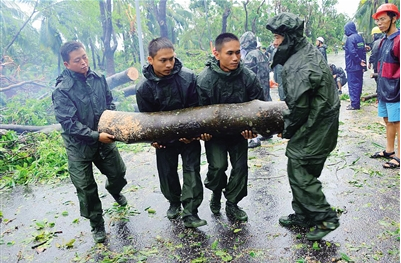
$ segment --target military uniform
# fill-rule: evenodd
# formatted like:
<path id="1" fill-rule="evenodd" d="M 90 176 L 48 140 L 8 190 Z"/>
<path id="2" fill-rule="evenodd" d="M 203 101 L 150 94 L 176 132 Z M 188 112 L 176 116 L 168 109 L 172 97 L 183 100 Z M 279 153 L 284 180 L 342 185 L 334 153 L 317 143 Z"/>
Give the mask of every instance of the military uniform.
<path id="1" fill-rule="evenodd" d="M 107 177 L 106 188 L 110 194 L 114 196 L 118 195 L 127 183 L 125 178 L 126 168 L 124 163 L 114 143 L 106 144 L 99 142 L 98 124 L 100 117 L 105 110 L 115 110 L 115 106 L 112 101 L 112 95 L 103 76 L 99 76 L 93 71 L 89 70 L 86 77 L 82 74 L 65 69 L 58 78 L 56 84 L 56 88 L 53 93 L 52 97 L 56 118 L 63 128 L 62 137 L 64 141 L 68 157 L 68 167 L 71 180 L 76 188 L 80 206 L 80 210 L 81 216 L 89 219 L 92 227 L 96 227 L 104 224 L 102 213 L 102 206 L 99 198 L 97 185 L 93 175 L 92 162 Z"/>
<path id="2" fill-rule="evenodd" d="M 186 144 L 177 140 L 169 141 L 164 141 L 161 137 L 158 143 L 167 147 L 156 150 L 157 165 L 161 190 L 166 199 L 171 203 L 182 203 L 184 209 L 182 215 L 183 218 L 190 215 L 197 215 L 198 209 L 203 199 L 203 187 L 200 175 L 200 157 L 201 151 L 200 142 L 196 140 Z M 152 65 L 148 64 L 144 66 L 143 73 L 146 79 L 139 83 L 136 96 L 138 107 L 141 112 L 149 112 L 168 111 L 198 106 L 198 97 L 196 91 L 196 78 L 194 73 L 183 66 L 179 59 L 175 58 L 174 68 L 169 76 L 160 78 L 154 72 Z M 183 164 L 183 184 L 182 189 L 177 171 L 179 154 L 181 155 Z"/>
<path id="3" fill-rule="evenodd" d="M 329 154 L 336 146 L 338 134 L 340 101 L 331 72 L 327 63 L 316 48 L 303 36 L 303 21 L 293 14 L 289 13 L 282 13 L 268 20 L 267 28 L 274 33 L 284 36 L 284 41 L 278 48 L 273 61 L 273 67 L 277 64 L 283 64 L 282 76 L 285 99 L 288 109 L 283 112 L 284 123 L 283 138 L 289 139 L 285 153 L 288 158 L 287 170 L 293 197 L 292 207 L 299 219 L 305 222 L 312 222 L 312 224 L 321 224 L 325 222 L 333 222 L 334 228 L 338 226 L 338 220 L 337 216 L 328 203 L 323 192 L 321 183 L 318 179 Z"/>
<path id="4" fill-rule="evenodd" d="M 248 168 L 247 164 L 248 148 L 247 141 L 241 134 L 235 135 L 228 135 L 212 134 L 213 138 L 209 141 L 205 142 L 206 153 L 208 164 L 207 178 L 205 180 L 205 186 L 214 192 L 220 192 L 225 189 L 224 194 L 228 202 L 236 204 L 247 195 Z M 226 104 L 247 102 L 256 99 L 263 100 L 263 91 L 255 74 L 241 62 L 236 70 L 225 72 L 220 68 L 218 60 L 213 57 L 207 62 L 204 70 L 198 75 L 197 82 L 197 88 L 199 96 L 200 105 Z M 229 154 L 232 167 L 231 173 L 228 182 L 226 172 L 228 166 L 227 153 Z"/>

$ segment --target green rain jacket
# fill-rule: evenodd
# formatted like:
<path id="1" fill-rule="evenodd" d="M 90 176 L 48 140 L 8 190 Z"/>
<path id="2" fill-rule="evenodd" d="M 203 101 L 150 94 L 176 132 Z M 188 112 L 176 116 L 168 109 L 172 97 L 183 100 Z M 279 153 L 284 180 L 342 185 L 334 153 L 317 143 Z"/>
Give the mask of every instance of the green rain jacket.
<path id="1" fill-rule="evenodd" d="M 270 19 L 266 27 L 274 33 L 284 36 L 284 41 L 278 48 L 273 61 L 273 65 L 284 63 L 282 74 L 283 86 L 286 97 L 285 101 L 289 109 L 283 112 L 284 124 L 283 138 L 290 139 L 286 151 L 286 156 L 295 159 L 306 160 L 325 159 L 336 146 L 337 142 L 339 123 L 339 115 L 340 103 L 328 64 L 323 58 L 317 49 L 311 44 L 306 39 L 303 35 L 303 21 L 291 13 L 280 13 L 282 14 Z"/>
<path id="2" fill-rule="evenodd" d="M 69 159 L 79 161 L 86 160 L 90 160 L 99 149 L 100 155 L 105 156 L 115 147 L 115 143 L 105 144 L 99 142 L 98 124 L 100 117 L 105 110 L 115 110 L 115 106 L 112 102 L 113 98 L 104 77 L 98 75 L 93 71 L 89 70 L 86 77 L 82 74 L 65 69 L 57 79 L 56 84 L 56 89 L 52 92 L 52 97 L 56 119 L 61 125 L 63 130 L 62 134 Z"/>
<path id="3" fill-rule="evenodd" d="M 229 72 L 225 72 L 220 68 L 218 60 L 217 61 L 214 57 L 206 62 L 206 67 L 199 75 L 197 79 L 197 88 L 201 105 L 239 103 L 251 101 L 255 99 L 263 100 L 263 92 L 259 81 L 254 73 L 249 69 L 245 67 L 241 61 L 237 69 Z"/>
<path id="4" fill-rule="evenodd" d="M 138 106 L 140 112 L 150 112 L 169 111 L 191 107 L 198 106 L 199 104 L 198 96 L 196 90 L 196 76 L 190 69 L 183 67 L 183 66 L 179 59 L 175 58 L 174 68 L 169 76 L 159 77 L 155 74 L 152 65 L 148 64 L 143 67 L 143 74 L 145 77 L 137 86 L 136 98 Z M 177 140 L 167 142 L 159 141 L 164 144 L 171 143 Z"/>
<path id="5" fill-rule="evenodd" d="M 198 99 L 195 82 L 196 80 L 195 74 L 189 69 L 184 67 L 183 66 L 179 59 L 175 58 L 174 68 L 169 76 L 159 77 L 155 74 L 152 65 L 148 64 L 143 67 L 143 74 L 145 77 L 137 86 L 136 99 L 140 112 L 149 112 L 168 111 L 190 107 L 198 106 Z"/>

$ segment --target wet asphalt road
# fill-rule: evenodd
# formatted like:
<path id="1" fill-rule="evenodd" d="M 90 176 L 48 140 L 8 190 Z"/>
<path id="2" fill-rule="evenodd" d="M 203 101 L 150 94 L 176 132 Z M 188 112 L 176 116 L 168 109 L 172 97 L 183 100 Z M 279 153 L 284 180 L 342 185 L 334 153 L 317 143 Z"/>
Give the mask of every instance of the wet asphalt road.
<path id="1" fill-rule="evenodd" d="M 127 166 L 127 177 L 129 184 L 122 190 L 129 200 L 129 207 L 125 209 L 117 208 L 104 188 L 104 176 L 97 175 L 107 225 L 108 239 L 104 245 L 94 245 L 90 231 L 89 222 L 79 216 L 79 207 L 74 187 L 68 181 L 53 185 L 18 187 L 10 192 L 1 192 L 1 209 L 3 216 L 1 225 L 0 262 L 167 262 L 334 262 L 399 262 L 400 183 L 399 170 L 386 170 L 381 167 L 384 160 L 369 159 L 369 155 L 385 148 L 384 127 L 374 104 L 362 104 L 361 111 L 345 111 L 348 101 L 342 101 L 339 144 L 327 161 L 321 178 L 326 196 L 331 205 L 342 212 L 340 219 L 341 226 L 317 243 L 305 240 L 305 229 L 287 229 L 278 224 L 278 217 L 291 213 L 291 193 L 286 174 L 285 141 L 273 136 L 272 140 L 262 142 L 262 147 L 249 150 L 249 179 L 248 196 L 238 204 L 248 213 L 249 221 L 245 223 L 231 222 L 226 216 L 223 207 L 221 216 L 212 216 L 208 206 L 210 191 L 205 189 L 204 200 L 199 210 L 199 216 L 207 221 L 208 225 L 195 229 L 185 229 L 180 220 L 169 221 L 165 215 L 168 205 L 160 191 L 155 163 L 154 149 L 147 145 L 143 145 L 143 152 L 121 151 Z M 375 90 L 374 83 L 365 72 L 364 94 L 371 94 Z M 337 56 L 329 55 L 329 61 L 344 67 L 343 53 Z M 207 164 L 203 153 L 201 174 L 204 180 L 207 169 Z M 278 99 L 277 90 L 272 90 L 272 97 Z M 36 247 L 42 240 L 47 240 L 46 244 Z"/>

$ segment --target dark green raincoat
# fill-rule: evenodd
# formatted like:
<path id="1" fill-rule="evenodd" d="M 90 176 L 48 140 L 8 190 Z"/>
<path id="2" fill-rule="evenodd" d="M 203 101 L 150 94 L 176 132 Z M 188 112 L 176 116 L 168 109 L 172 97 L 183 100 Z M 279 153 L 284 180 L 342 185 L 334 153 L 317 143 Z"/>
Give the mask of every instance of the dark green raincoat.
<path id="1" fill-rule="evenodd" d="M 223 189 L 227 201 L 236 204 L 247 195 L 248 167 L 247 163 L 248 155 L 248 145 L 247 140 L 243 138 L 241 134 L 236 135 L 214 135 L 210 141 L 205 142 L 205 146 L 208 163 L 208 168 L 207 177 L 205 181 L 205 186 L 212 191 L 221 193 Z M 199 95 L 201 105 L 237 103 L 247 102 L 256 99 L 263 100 L 263 91 L 255 74 L 241 63 L 236 70 L 226 72 L 221 69 L 217 60 L 214 57 L 206 63 L 206 67 L 199 75 L 197 79 L 197 88 Z M 225 172 L 228 166 L 227 153 L 229 154 L 232 168 L 229 180 Z"/>
<path id="2" fill-rule="evenodd" d="M 61 125 L 63 130 L 62 135 L 67 151 L 70 177 L 77 190 L 77 193 L 80 204 L 80 211 L 82 216 L 90 219 L 92 227 L 103 223 L 101 202 L 98 195 L 97 185 L 93 176 L 92 163 L 108 178 L 106 182 L 106 189 L 113 195 L 117 195 L 127 183 L 125 179 L 126 167 L 114 143 L 106 144 L 99 142 L 98 124 L 101 114 L 106 110 L 114 110 L 115 106 L 112 101 L 112 95 L 104 78 L 89 70 L 86 77 L 82 74 L 65 69 L 57 79 L 56 88 L 53 93 L 52 97 L 56 119 Z"/>
<path id="3" fill-rule="evenodd" d="M 167 148 L 156 149 L 156 158 L 161 190 L 166 199 L 171 203 L 182 203 L 184 210 L 182 216 L 197 215 L 199 207 L 203 199 L 203 187 L 200 175 L 200 157 L 201 151 L 200 142 L 196 140 L 186 144 L 177 140 L 171 141 L 165 141 L 161 137 L 158 142 Z M 196 81 L 195 74 L 190 70 L 182 66 L 180 60 L 176 58 L 173 70 L 169 76 L 160 78 L 154 72 L 152 65 L 148 64 L 144 66 L 143 73 L 146 79 L 138 84 L 136 96 L 139 111 L 144 112 L 150 112 L 167 111 L 191 107 L 198 106 L 198 98 L 196 90 Z M 183 166 L 183 183 L 182 190 L 177 170 L 178 168 L 178 156 L 181 155 Z"/>
<path id="4" fill-rule="evenodd" d="M 315 222 L 338 220 L 326 200 L 321 188 L 321 183 L 317 179 L 320 175 L 326 158 L 336 146 L 338 136 L 340 103 L 329 67 L 319 52 L 303 35 L 303 21 L 293 14 L 289 13 L 282 13 L 268 20 L 267 28 L 274 33 L 284 36 L 284 41 L 278 48 L 273 60 L 273 65 L 283 64 L 282 77 L 288 110 L 283 112 L 284 124 L 283 138 L 290 139 L 287 146 L 286 153 L 288 160 L 288 173 L 293 195 L 293 209 L 299 216 L 303 216 Z"/>
<path id="5" fill-rule="evenodd" d="M 271 101 L 270 90 L 270 76 L 269 78 L 270 71 L 269 60 L 267 56 L 260 51 L 257 47 L 257 39 L 255 35 L 251 31 L 247 31 L 241 36 L 240 41 L 241 49 L 247 54 L 241 58 L 244 63 L 244 65 L 250 69 L 256 74 L 259 81 L 264 92 L 264 101 Z"/>

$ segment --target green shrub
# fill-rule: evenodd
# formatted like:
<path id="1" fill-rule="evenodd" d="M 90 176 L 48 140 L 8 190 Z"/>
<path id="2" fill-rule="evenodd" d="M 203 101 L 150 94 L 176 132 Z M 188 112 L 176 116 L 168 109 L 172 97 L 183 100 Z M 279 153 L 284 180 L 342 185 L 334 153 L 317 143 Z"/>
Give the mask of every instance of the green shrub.
<path id="1" fill-rule="evenodd" d="M 51 98 L 52 97 L 48 96 L 42 99 L 30 98 L 26 94 L 22 93 L 22 94 L 17 95 L 8 100 L 4 110 L 2 108 L 2 113 L 3 123 L 23 125 L 30 125 L 41 126 L 46 125 L 53 124 L 57 123 L 55 119 L 54 114 Z"/>
<path id="2" fill-rule="evenodd" d="M 59 132 L 54 132 L 50 134 L 36 133 L 30 133 L 18 136 L 14 131 L 9 131 L 0 138 L 0 188 L 17 186 L 36 182 L 45 183 L 51 181 L 58 181 L 68 177 L 67 157 L 62 139 Z"/>

